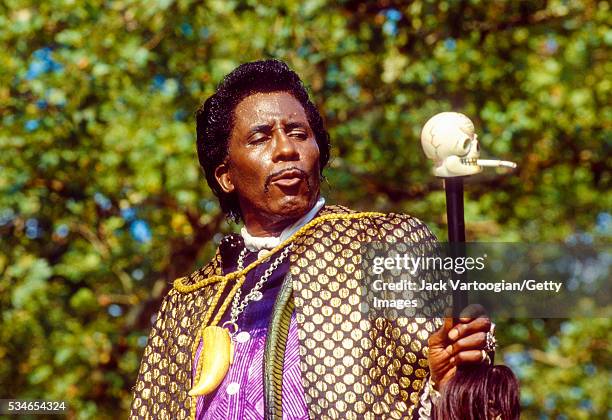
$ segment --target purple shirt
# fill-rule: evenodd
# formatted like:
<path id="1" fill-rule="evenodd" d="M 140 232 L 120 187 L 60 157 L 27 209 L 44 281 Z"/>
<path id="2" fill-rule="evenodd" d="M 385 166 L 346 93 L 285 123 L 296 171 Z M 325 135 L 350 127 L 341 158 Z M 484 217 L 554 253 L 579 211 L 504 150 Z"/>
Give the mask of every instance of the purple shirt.
<path id="1" fill-rule="evenodd" d="M 241 334 L 247 339 L 234 341 L 234 361 L 223 381 L 214 393 L 197 398 L 196 419 L 255 419 L 264 418 L 263 361 L 267 328 L 273 305 L 289 266 L 287 258 L 275 271 L 261 289 L 264 297 L 259 301 L 251 301 L 238 319 L 239 332 L 248 332 L 248 336 Z M 293 420 L 309 419 L 301 377 L 298 334 L 295 312 L 291 318 L 283 368 L 282 400 L 283 418 Z M 255 268 L 248 274 L 242 289 L 243 298 L 261 277 L 270 264 L 267 262 Z M 202 347 L 201 340 L 194 359 L 193 374 L 194 378 Z M 255 260 L 257 254 L 249 252 L 245 258 L 244 267 Z M 229 319 L 229 308 L 219 325 Z M 227 273 L 236 269 L 236 264 L 223 271 Z"/>

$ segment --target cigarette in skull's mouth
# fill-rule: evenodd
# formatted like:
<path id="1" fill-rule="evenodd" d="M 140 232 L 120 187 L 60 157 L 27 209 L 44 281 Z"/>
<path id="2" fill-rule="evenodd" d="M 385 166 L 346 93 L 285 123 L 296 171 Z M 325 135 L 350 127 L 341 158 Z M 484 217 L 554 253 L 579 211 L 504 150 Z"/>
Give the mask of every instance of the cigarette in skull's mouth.
<path id="1" fill-rule="evenodd" d="M 491 167 L 502 167 L 511 168 L 513 169 L 517 167 L 517 164 L 513 162 L 509 161 L 501 160 L 481 159 L 477 159 L 476 164 L 480 166 Z"/>

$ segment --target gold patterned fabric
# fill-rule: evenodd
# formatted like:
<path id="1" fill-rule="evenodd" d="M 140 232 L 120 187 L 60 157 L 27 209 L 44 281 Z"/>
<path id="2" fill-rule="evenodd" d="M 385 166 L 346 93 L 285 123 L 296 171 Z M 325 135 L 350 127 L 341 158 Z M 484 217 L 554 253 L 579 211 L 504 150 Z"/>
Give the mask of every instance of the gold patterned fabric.
<path id="1" fill-rule="evenodd" d="M 413 217 L 399 214 L 377 215 L 369 214 L 365 217 L 326 219 L 295 239 L 290 261 L 290 270 L 300 346 L 302 377 L 310 417 L 351 419 L 410 418 L 417 405 L 428 373 L 427 339 L 440 325 L 440 319 L 396 317 L 370 319 L 362 310 L 364 273 L 360 268 L 362 245 L 373 242 L 421 244 L 436 241 L 435 237 L 425 225 Z M 192 385 L 193 354 L 196 346 L 195 338 L 205 313 L 219 284 L 215 283 L 182 293 L 174 287 L 164 299 L 145 349 L 137 381 L 133 390 L 132 417 L 164 419 L 189 418 L 194 416 L 196 398 L 186 395 Z M 221 275 L 219 252 L 212 261 L 183 280 L 184 286 L 195 285 L 214 275 Z M 341 206 L 325 206 L 320 215 L 356 213 Z"/>

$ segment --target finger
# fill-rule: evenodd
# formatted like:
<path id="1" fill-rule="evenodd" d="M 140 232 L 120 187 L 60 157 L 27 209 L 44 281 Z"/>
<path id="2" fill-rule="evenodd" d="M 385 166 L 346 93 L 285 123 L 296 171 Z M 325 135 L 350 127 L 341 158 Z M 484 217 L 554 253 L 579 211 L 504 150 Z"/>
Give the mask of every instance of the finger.
<path id="1" fill-rule="evenodd" d="M 453 319 L 452 314 L 446 314 L 446 316 L 444 318 L 444 322 L 442 327 L 442 331 L 447 334 L 452 329 L 453 325 Z"/>
<path id="2" fill-rule="evenodd" d="M 491 322 L 489 318 L 477 318 L 472 321 L 468 323 L 463 323 L 457 324 L 449 331 L 448 336 L 449 339 L 455 341 L 464 337 L 468 336 L 477 332 L 488 332 L 491 327 Z"/>
<path id="3" fill-rule="evenodd" d="M 470 304 L 461 311 L 460 316 L 460 322 L 469 322 L 475 318 L 484 317 L 488 317 L 485 309 L 482 305 L 478 304 Z"/>
<path id="4" fill-rule="evenodd" d="M 466 337 L 465 337 L 450 345 L 445 349 L 452 354 L 457 354 L 464 351 L 471 350 L 482 349 L 486 342 L 486 334 L 483 332 L 479 332 Z"/>
<path id="5" fill-rule="evenodd" d="M 483 361 L 483 351 L 479 350 L 470 350 L 464 351 L 459 353 L 454 356 L 455 363 L 458 365 L 463 364 L 482 363 Z M 486 352 L 484 354 L 486 357 Z"/>
<path id="6" fill-rule="evenodd" d="M 449 331 L 450 331 L 453 326 L 453 322 L 452 313 L 447 311 L 443 320 L 443 325 L 435 332 L 431 335 L 428 341 L 430 346 L 440 345 L 440 344 L 444 345 L 447 341 Z"/>

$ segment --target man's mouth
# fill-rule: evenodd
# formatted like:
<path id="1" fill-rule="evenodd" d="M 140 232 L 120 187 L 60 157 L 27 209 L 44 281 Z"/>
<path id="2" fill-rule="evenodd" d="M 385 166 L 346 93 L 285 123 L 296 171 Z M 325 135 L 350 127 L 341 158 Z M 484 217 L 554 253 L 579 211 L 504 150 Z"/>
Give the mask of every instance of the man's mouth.
<path id="1" fill-rule="evenodd" d="M 307 174 L 303 170 L 296 168 L 288 168 L 290 169 L 283 170 L 272 175 L 269 179 L 268 184 L 273 184 L 277 186 L 284 187 L 291 187 L 296 186 L 300 183 L 305 179 Z"/>

